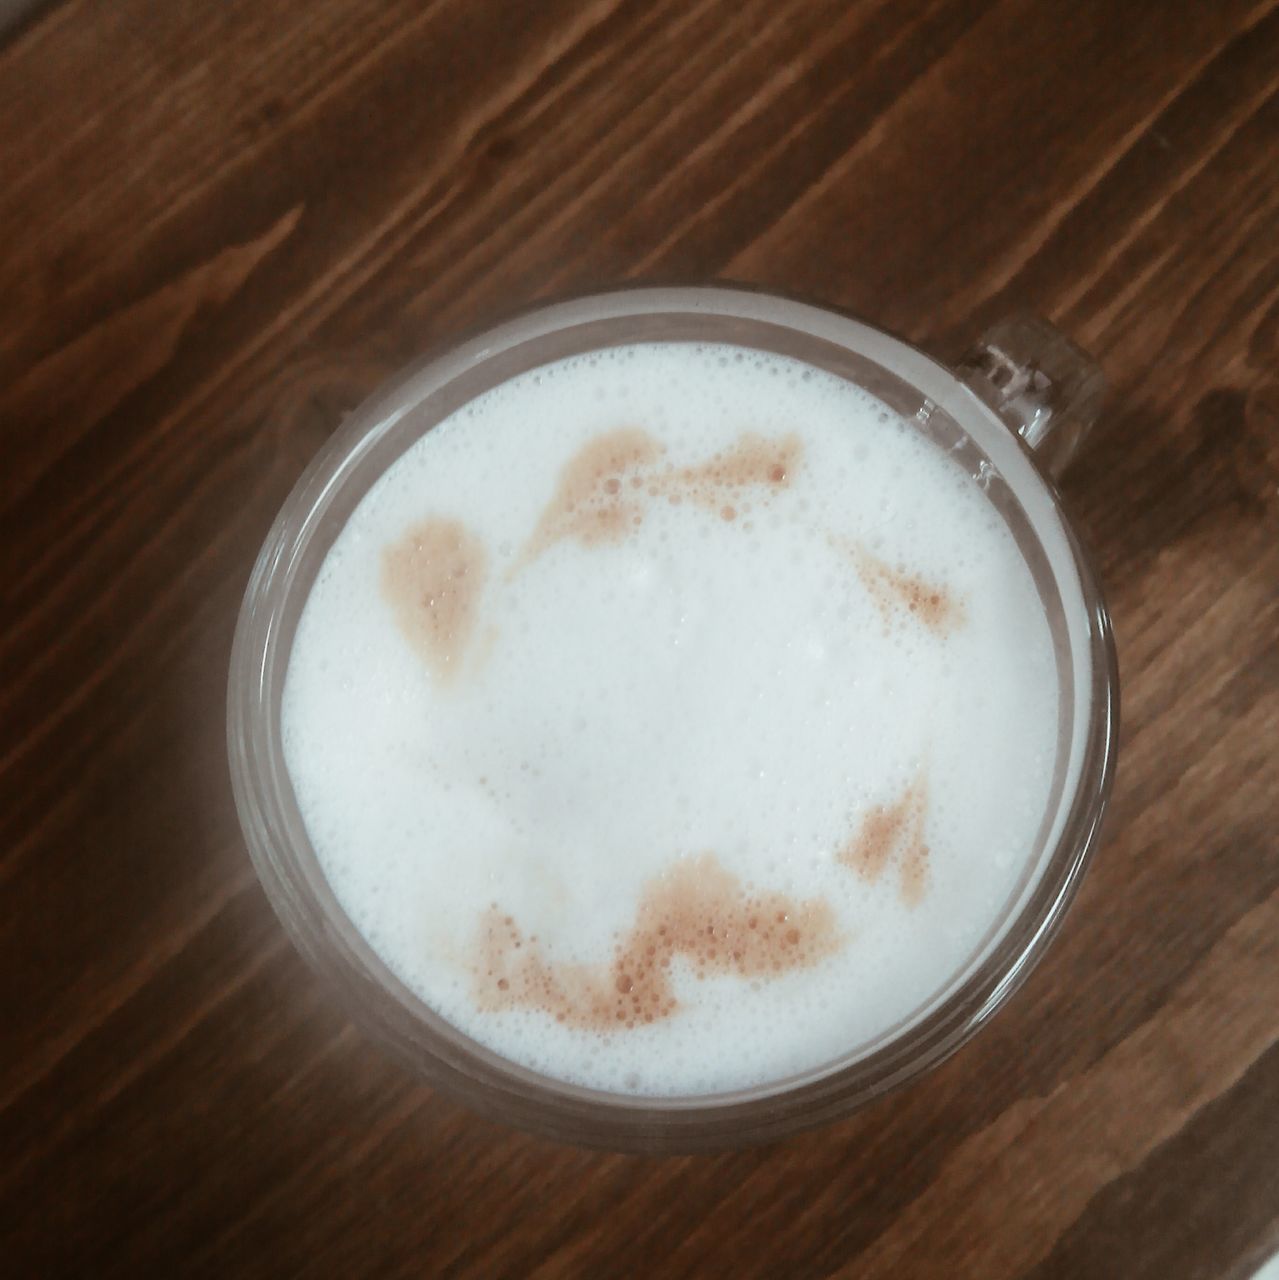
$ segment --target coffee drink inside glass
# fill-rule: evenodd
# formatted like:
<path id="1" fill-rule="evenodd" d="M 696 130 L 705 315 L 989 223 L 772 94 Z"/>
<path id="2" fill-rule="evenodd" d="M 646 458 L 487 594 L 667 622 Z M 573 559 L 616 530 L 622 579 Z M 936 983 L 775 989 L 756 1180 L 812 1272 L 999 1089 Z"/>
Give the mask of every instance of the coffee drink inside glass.
<path id="1" fill-rule="evenodd" d="M 986 1021 L 1035 964 L 1071 899 L 1095 843 L 1114 765 L 1118 688 L 1111 629 L 1093 571 L 1047 475 L 1067 462 L 1095 414 L 1101 386 L 1096 366 L 1045 323 L 1024 318 L 992 330 L 957 371 L 838 312 L 745 288 L 626 289 L 546 306 L 501 324 L 414 369 L 353 414 L 310 466 L 273 527 L 249 585 L 232 656 L 228 736 L 237 804 L 256 869 L 287 930 L 363 1025 L 426 1077 L 486 1114 L 569 1141 L 638 1150 L 691 1150 L 770 1139 L 844 1113 L 940 1062 Z"/>

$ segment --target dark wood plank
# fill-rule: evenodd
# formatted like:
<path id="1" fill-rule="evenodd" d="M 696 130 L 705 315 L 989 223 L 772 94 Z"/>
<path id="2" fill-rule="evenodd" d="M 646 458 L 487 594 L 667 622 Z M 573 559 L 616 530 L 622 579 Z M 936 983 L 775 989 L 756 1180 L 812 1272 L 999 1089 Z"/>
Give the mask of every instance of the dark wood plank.
<path id="1" fill-rule="evenodd" d="M 0 48 L 0 517 L 6 610 L 0 649 L 0 930 L 6 1052 L 0 1058 L 0 1246 L 18 1275 L 459 1275 L 1233 1275 L 1279 1245 L 1279 1143 L 1273 1113 L 1279 973 L 1279 14 L 1274 3 L 1069 3 L 1065 0 L 553 0 L 536 6 L 336 0 L 153 6 L 62 0 L 23 22 Z M 229 800 L 221 712 L 231 628 L 249 567 L 272 516 L 313 449 L 378 381 L 431 343 L 537 298 L 618 279 L 750 279 L 849 307 L 946 355 L 1011 307 L 1043 311 L 1101 354 L 1115 393 L 1065 493 L 1096 549 L 1115 615 L 1125 685 L 1122 763 L 1108 839 L 1058 942 L 1019 998 L 971 1045 L 927 1080 L 842 1123 L 774 1148 L 666 1161 L 574 1151 L 486 1125 L 402 1074 L 349 1028 L 284 940 L 249 870 Z"/>

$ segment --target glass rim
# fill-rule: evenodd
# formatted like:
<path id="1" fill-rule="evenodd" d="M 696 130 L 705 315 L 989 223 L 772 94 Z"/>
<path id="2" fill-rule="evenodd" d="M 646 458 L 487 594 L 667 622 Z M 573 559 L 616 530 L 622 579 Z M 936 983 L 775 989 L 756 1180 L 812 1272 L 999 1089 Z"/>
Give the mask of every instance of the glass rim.
<path id="1" fill-rule="evenodd" d="M 616 1149 L 693 1151 L 779 1137 L 846 1113 L 940 1064 L 976 1033 L 1025 981 L 1060 926 L 1097 844 L 1114 774 L 1118 727 L 1118 670 L 1113 631 L 1090 554 L 1064 509 L 1060 494 L 1023 441 L 948 368 L 911 345 L 841 312 L 768 290 L 718 285 L 659 286 L 637 284 L 530 307 L 429 354 L 380 387 L 342 423 L 307 466 L 277 515 L 250 576 L 234 637 L 228 687 L 228 748 L 234 798 L 251 860 L 276 913 L 300 953 L 333 987 L 355 1021 L 415 1070 L 487 1115 L 557 1138 Z M 823 340 L 857 355 L 946 413 L 966 434 L 975 421 L 1012 442 L 1055 512 L 1076 573 L 1087 623 L 1089 685 L 1076 704 L 1089 708 L 1076 780 L 1057 835 L 1025 900 L 1004 924 L 981 961 L 959 970 L 906 1026 L 813 1071 L 723 1093 L 664 1096 L 619 1094 L 572 1084 L 514 1065 L 450 1026 L 401 983 L 369 947 L 336 902 L 306 837 L 282 760 L 278 715 L 282 633 L 297 596 L 303 559 L 321 537 L 333 500 L 381 440 L 421 401 L 424 387 L 448 388 L 534 336 L 563 334 L 591 323 L 682 316 L 692 325 L 745 314 L 752 323 L 792 330 L 800 341 Z M 290 860 L 308 853 L 317 870 L 309 881 L 290 869 Z M 864 350 L 883 352 L 887 365 Z"/>

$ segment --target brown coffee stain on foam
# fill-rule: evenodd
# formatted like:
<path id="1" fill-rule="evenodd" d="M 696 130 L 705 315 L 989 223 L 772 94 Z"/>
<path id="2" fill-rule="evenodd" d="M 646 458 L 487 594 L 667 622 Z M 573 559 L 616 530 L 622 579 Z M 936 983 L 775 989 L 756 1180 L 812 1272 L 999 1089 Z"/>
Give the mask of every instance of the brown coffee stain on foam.
<path id="1" fill-rule="evenodd" d="M 862 819 L 859 828 L 837 855 L 838 860 L 869 882 L 877 882 L 892 861 L 898 866 L 900 893 L 907 905 L 913 906 L 923 899 L 929 884 L 929 849 L 924 837 L 928 795 L 926 781 L 922 774 L 914 779 L 892 805 L 874 805 Z"/>
<path id="2" fill-rule="evenodd" d="M 642 516 L 642 470 L 661 456 L 661 446 L 649 433 L 637 428 L 623 428 L 600 435 L 583 446 L 563 467 L 557 486 L 524 550 L 510 571 L 513 575 L 557 542 L 570 538 L 590 547 L 620 541 Z"/>
<path id="3" fill-rule="evenodd" d="M 962 600 L 953 592 L 918 575 L 914 575 L 875 556 L 859 545 L 833 538 L 834 545 L 851 559 L 864 586 L 886 621 L 891 621 L 894 615 L 904 612 L 940 637 L 946 637 L 962 626 L 966 619 L 966 611 Z"/>
<path id="4" fill-rule="evenodd" d="M 888 614 L 902 608 L 935 634 L 942 636 L 950 634 L 964 621 L 965 613 L 962 603 L 953 593 L 919 576 L 910 574 L 885 562 L 862 549 L 856 558 L 860 576 L 882 613 Z"/>
<path id="5" fill-rule="evenodd" d="M 745 432 L 733 446 L 694 466 L 658 465 L 665 448 L 649 433 L 639 428 L 623 428 L 602 434 L 589 442 L 563 466 L 558 484 L 535 529 L 507 576 L 513 576 L 557 542 L 570 538 L 587 547 L 618 542 L 640 525 L 651 503 L 663 499 L 675 506 L 686 500 L 716 513 L 725 521 L 733 521 L 746 506 L 745 490 L 775 491 L 789 486 L 803 448 L 798 437 L 792 434 L 776 441 Z"/>
<path id="6" fill-rule="evenodd" d="M 750 891 L 710 853 L 680 862 L 644 890 L 633 926 L 618 942 L 611 962 L 595 965 L 555 963 L 546 957 L 536 937 L 525 938 L 514 918 L 493 905 L 481 919 L 475 968 L 477 1003 L 488 1012 L 526 1007 L 543 1010 L 569 1026 L 600 1031 L 628 1029 L 669 1018 L 679 1007 L 671 981 L 674 958 L 685 957 L 699 979 L 715 973 L 762 980 L 814 965 L 842 945 L 833 911 L 824 899 L 797 900 L 780 893 Z"/>
<path id="7" fill-rule="evenodd" d="M 487 553 L 483 542 L 457 519 L 431 518 L 409 529 L 399 541 L 383 550 L 381 586 L 403 634 L 441 683 L 450 683 L 458 677 L 464 656 L 475 632 L 480 600 L 487 574 Z"/>
<path id="8" fill-rule="evenodd" d="M 751 488 L 781 489 L 789 485 L 802 453 L 802 444 L 794 433 L 775 441 L 747 432 L 730 448 L 714 455 L 704 463 L 669 472 L 656 478 L 657 494 L 683 497 L 719 513 L 724 520 L 732 520 L 738 512 L 724 500 L 734 495 L 736 490 Z"/>

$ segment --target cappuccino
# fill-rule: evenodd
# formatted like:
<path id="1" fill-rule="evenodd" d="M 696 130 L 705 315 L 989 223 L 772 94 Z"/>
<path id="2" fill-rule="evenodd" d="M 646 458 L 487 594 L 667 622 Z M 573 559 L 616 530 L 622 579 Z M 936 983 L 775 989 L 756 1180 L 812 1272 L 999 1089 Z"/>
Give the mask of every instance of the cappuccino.
<path id="1" fill-rule="evenodd" d="M 973 479 L 913 426 L 856 385 L 805 364 L 729 345 L 651 344 L 606 349 L 524 373 L 465 405 L 420 438 L 373 485 L 329 550 L 298 623 L 283 696 L 284 757 L 310 841 L 339 903 L 382 961 L 443 1019 L 509 1061 L 567 1082 L 638 1095 L 704 1094 L 774 1083 L 877 1044 L 927 1008 L 991 935 L 1033 868 L 1058 750 L 1058 677 L 1048 622 L 1030 572 L 1003 520 Z"/>

